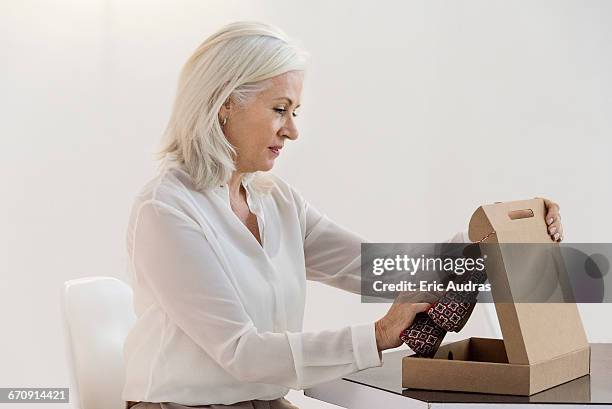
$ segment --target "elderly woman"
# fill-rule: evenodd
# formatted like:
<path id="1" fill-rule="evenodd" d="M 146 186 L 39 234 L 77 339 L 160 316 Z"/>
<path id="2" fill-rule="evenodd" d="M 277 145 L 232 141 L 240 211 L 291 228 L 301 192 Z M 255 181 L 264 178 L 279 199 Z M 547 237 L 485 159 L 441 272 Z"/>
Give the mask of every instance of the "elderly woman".
<path id="1" fill-rule="evenodd" d="M 302 389 L 370 367 L 382 366 L 381 351 L 401 346 L 400 333 L 411 324 L 416 314 L 429 308 L 427 303 L 395 302 L 385 316 L 377 321 L 318 332 L 302 332 L 307 278 L 360 294 L 360 244 L 365 240 L 339 226 L 315 209 L 291 185 L 269 173 L 287 142 L 299 138 L 295 118 L 300 105 L 305 55 L 274 27 L 257 23 L 237 23 L 226 26 L 206 40 L 191 56 L 182 71 L 159 174 L 145 186 L 135 200 L 128 228 L 128 248 L 137 321 L 125 343 L 126 381 L 122 398 L 138 408 L 180 408 L 184 406 L 252 408 L 296 408 L 284 398 L 289 389 Z M 548 201 L 551 233 L 560 240 L 562 232 L 557 205 Z"/>

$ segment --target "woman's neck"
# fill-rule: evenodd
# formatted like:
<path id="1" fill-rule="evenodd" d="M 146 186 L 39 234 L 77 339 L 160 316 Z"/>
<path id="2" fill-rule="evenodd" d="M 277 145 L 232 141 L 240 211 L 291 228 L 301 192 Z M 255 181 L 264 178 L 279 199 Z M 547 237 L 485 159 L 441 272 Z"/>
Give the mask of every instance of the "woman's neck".
<path id="1" fill-rule="evenodd" d="M 244 175 L 243 173 L 233 172 L 228 182 L 228 186 L 230 198 L 234 200 L 239 200 L 241 197 L 241 190 L 242 182 Z"/>

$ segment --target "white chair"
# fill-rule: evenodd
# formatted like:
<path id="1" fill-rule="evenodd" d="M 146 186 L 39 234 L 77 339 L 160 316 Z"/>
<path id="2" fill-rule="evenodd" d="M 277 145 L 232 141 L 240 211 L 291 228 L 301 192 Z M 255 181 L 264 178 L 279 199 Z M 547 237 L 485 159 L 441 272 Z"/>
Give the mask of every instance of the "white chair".
<path id="1" fill-rule="evenodd" d="M 123 344 L 128 332 L 136 320 L 132 304 L 132 290 L 126 283 L 115 278 L 107 277 L 89 277 L 65 282 L 62 297 L 65 338 L 71 378 L 71 401 L 77 403 L 81 409 L 121 409 L 125 404 L 120 397 L 124 381 Z"/>

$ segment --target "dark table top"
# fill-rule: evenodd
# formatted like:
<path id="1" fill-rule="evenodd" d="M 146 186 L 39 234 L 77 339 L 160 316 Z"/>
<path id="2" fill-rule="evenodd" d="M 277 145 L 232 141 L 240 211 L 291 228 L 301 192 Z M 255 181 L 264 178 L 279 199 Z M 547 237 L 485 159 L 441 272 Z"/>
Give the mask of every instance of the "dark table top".
<path id="1" fill-rule="evenodd" d="M 401 385 L 402 373 L 401 359 L 410 353 L 407 349 L 384 354 L 382 367 L 367 369 L 343 378 L 343 379 L 396 394 L 431 403 L 547 403 L 612 404 L 612 344 L 591 344 L 591 374 L 530 396 L 516 396 L 458 392 L 450 392 L 409 389 L 403 389 Z"/>

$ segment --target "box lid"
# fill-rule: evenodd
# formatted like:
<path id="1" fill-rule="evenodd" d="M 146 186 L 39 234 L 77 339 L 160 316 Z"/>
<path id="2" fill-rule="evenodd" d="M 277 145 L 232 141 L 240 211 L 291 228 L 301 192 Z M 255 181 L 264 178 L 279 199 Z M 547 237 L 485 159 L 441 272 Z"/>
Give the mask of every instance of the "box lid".
<path id="1" fill-rule="evenodd" d="M 512 283 L 513 277 L 509 272 L 505 258 L 508 246 L 487 245 L 487 257 L 485 264 L 500 325 L 509 362 L 515 364 L 532 364 L 557 357 L 581 349 L 588 348 L 588 343 L 576 303 L 527 303 L 513 302 L 514 298 Z M 486 243 L 554 243 L 548 233 L 545 221 L 545 206 L 542 199 L 498 203 L 481 206 L 473 213 L 469 226 L 470 241 Z"/>

